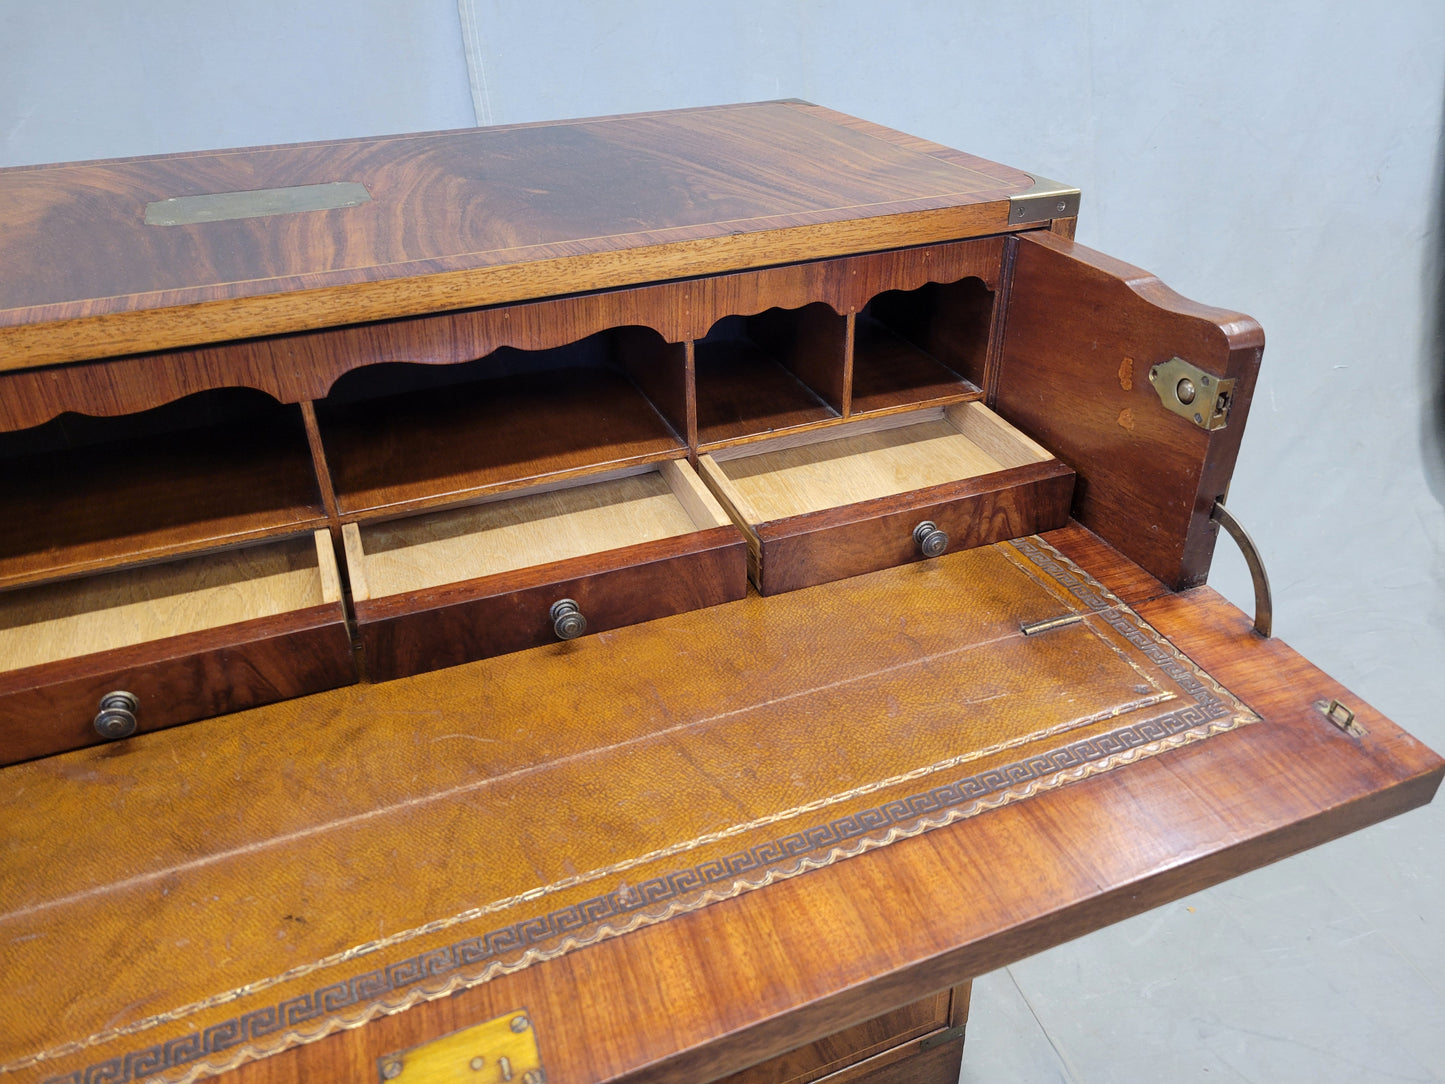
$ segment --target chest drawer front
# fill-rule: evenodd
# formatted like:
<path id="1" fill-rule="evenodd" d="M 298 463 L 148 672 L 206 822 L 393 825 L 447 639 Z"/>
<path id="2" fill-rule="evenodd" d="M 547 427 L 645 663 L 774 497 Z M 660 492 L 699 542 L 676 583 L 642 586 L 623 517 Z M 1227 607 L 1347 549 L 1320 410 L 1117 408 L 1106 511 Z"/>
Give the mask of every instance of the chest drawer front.
<path id="1" fill-rule="evenodd" d="M 8 592 L 0 596 L 0 763 L 9 763 L 126 736 L 129 731 L 154 730 L 335 687 L 357 680 L 332 547 L 326 531 L 249 548 Z M 96 723 L 108 694 L 124 692 L 132 699 L 115 704 L 131 714 Z"/>
<path id="2" fill-rule="evenodd" d="M 979 403 L 894 416 L 855 427 L 841 435 L 813 434 L 801 441 L 783 440 L 734 448 L 700 459 L 702 474 L 748 537 L 750 573 L 760 593 L 767 595 L 839 579 L 1062 526 L 1068 518 L 1074 483 L 1073 471 Z"/>
<path id="3" fill-rule="evenodd" d="M 667 461 L 626 475 L 400 520 L 345 528 L 346 554 L 367 674 L 371 680 L 387 680 L 740 599 L 747 589 L 745 541 L 685 461 Z"/>

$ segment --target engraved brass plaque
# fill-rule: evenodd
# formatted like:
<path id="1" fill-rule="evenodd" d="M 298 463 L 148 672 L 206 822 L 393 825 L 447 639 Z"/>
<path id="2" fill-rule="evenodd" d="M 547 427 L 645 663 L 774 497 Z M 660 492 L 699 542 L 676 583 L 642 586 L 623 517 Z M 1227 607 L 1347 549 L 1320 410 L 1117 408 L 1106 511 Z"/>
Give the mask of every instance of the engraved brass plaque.
<path id="1" fill-rule="evenodd" d="M 147 203 L 145 218 L 146 225 L 163 226 L 185 225 L 320 210 L 354 207 L 371 201 L 371 197 L 364 185 L 356 182 L 334 182 L 330 183 L 175 197 Z"/>
<path id="2" fill-rule="evenodd" d="M 463 1081 L 473 1084 L 545 1084 L 546 1078 L 542 1065 L 534 1027 L 527 1010 L 520 1009 L 403 1051 L 382 1056 L 377 1063 L 379 1080 L 384 1084 L 440 1084 Z"/>

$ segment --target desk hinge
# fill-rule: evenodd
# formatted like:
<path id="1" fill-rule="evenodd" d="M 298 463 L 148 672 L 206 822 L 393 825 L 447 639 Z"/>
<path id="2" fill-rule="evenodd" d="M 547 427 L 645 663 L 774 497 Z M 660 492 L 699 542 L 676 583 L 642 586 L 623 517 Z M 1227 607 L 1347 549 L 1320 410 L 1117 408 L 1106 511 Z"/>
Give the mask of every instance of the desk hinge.
<path id="1" fill-rule="evenodd" d="M 1009 222 L 1012 226 L 1047 222 L 1057 218 L 1066 218 L 1078 216 L 1081 199 L 1081 189 L 1034 175 L 1030 175 L 1034 183 L 1032 187 L 1022 192 L 1010 196 Z"/>

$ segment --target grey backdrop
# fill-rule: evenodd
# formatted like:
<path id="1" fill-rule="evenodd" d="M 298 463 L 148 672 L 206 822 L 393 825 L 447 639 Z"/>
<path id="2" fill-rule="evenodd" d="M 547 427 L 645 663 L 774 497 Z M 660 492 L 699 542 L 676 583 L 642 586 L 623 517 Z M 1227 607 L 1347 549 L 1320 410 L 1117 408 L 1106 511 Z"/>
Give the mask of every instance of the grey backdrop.
<path id="1" fill-rule="evenodd" d="M 1252 313 L 1270 341 L 1230 505 L 1259 541 L 1276 587 L 1277 633 L 1435 747 L 1445 749 L 1445 433 L 1441 112 L 1445 94 L 1445 5 L 1438 0 L 1277 4 L 1040 0 L 1032 4 L 751 2 L 562 3 L 557 0 L 253 0 L 245 5 L 0 0 L 0 166 L 361 135 L 797 96 L 1083 187 L 1079 241 L 1152 270 L 1187 297 Z M 1024 962 L 979 983 L 965 1080 L 1445 1080 L 1445 811 L 1438 805 Z M 1244 564 L 1223 544 L 1211 582 L 1248 607 Z"/>

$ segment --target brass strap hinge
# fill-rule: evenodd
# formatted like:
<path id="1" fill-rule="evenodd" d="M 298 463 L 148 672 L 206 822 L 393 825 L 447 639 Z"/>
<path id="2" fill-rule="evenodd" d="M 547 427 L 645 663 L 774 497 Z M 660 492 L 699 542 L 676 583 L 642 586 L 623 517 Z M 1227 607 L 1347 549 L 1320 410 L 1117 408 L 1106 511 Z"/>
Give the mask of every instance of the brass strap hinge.
<path id="1" fill-rule="evenodd" d="M 1224 529 L 1239 547 L 1244 557 L 1252 579 L 1255 597 L 1255 616 L 1254 629 L 1262 636 L 1268 638 L 1272 633 L 1272 597 L 1268 578 L 1259 553 L 1250 536 L 1226 508 L 1222 500 L 1217 500 L 1209 518 Z"/>

